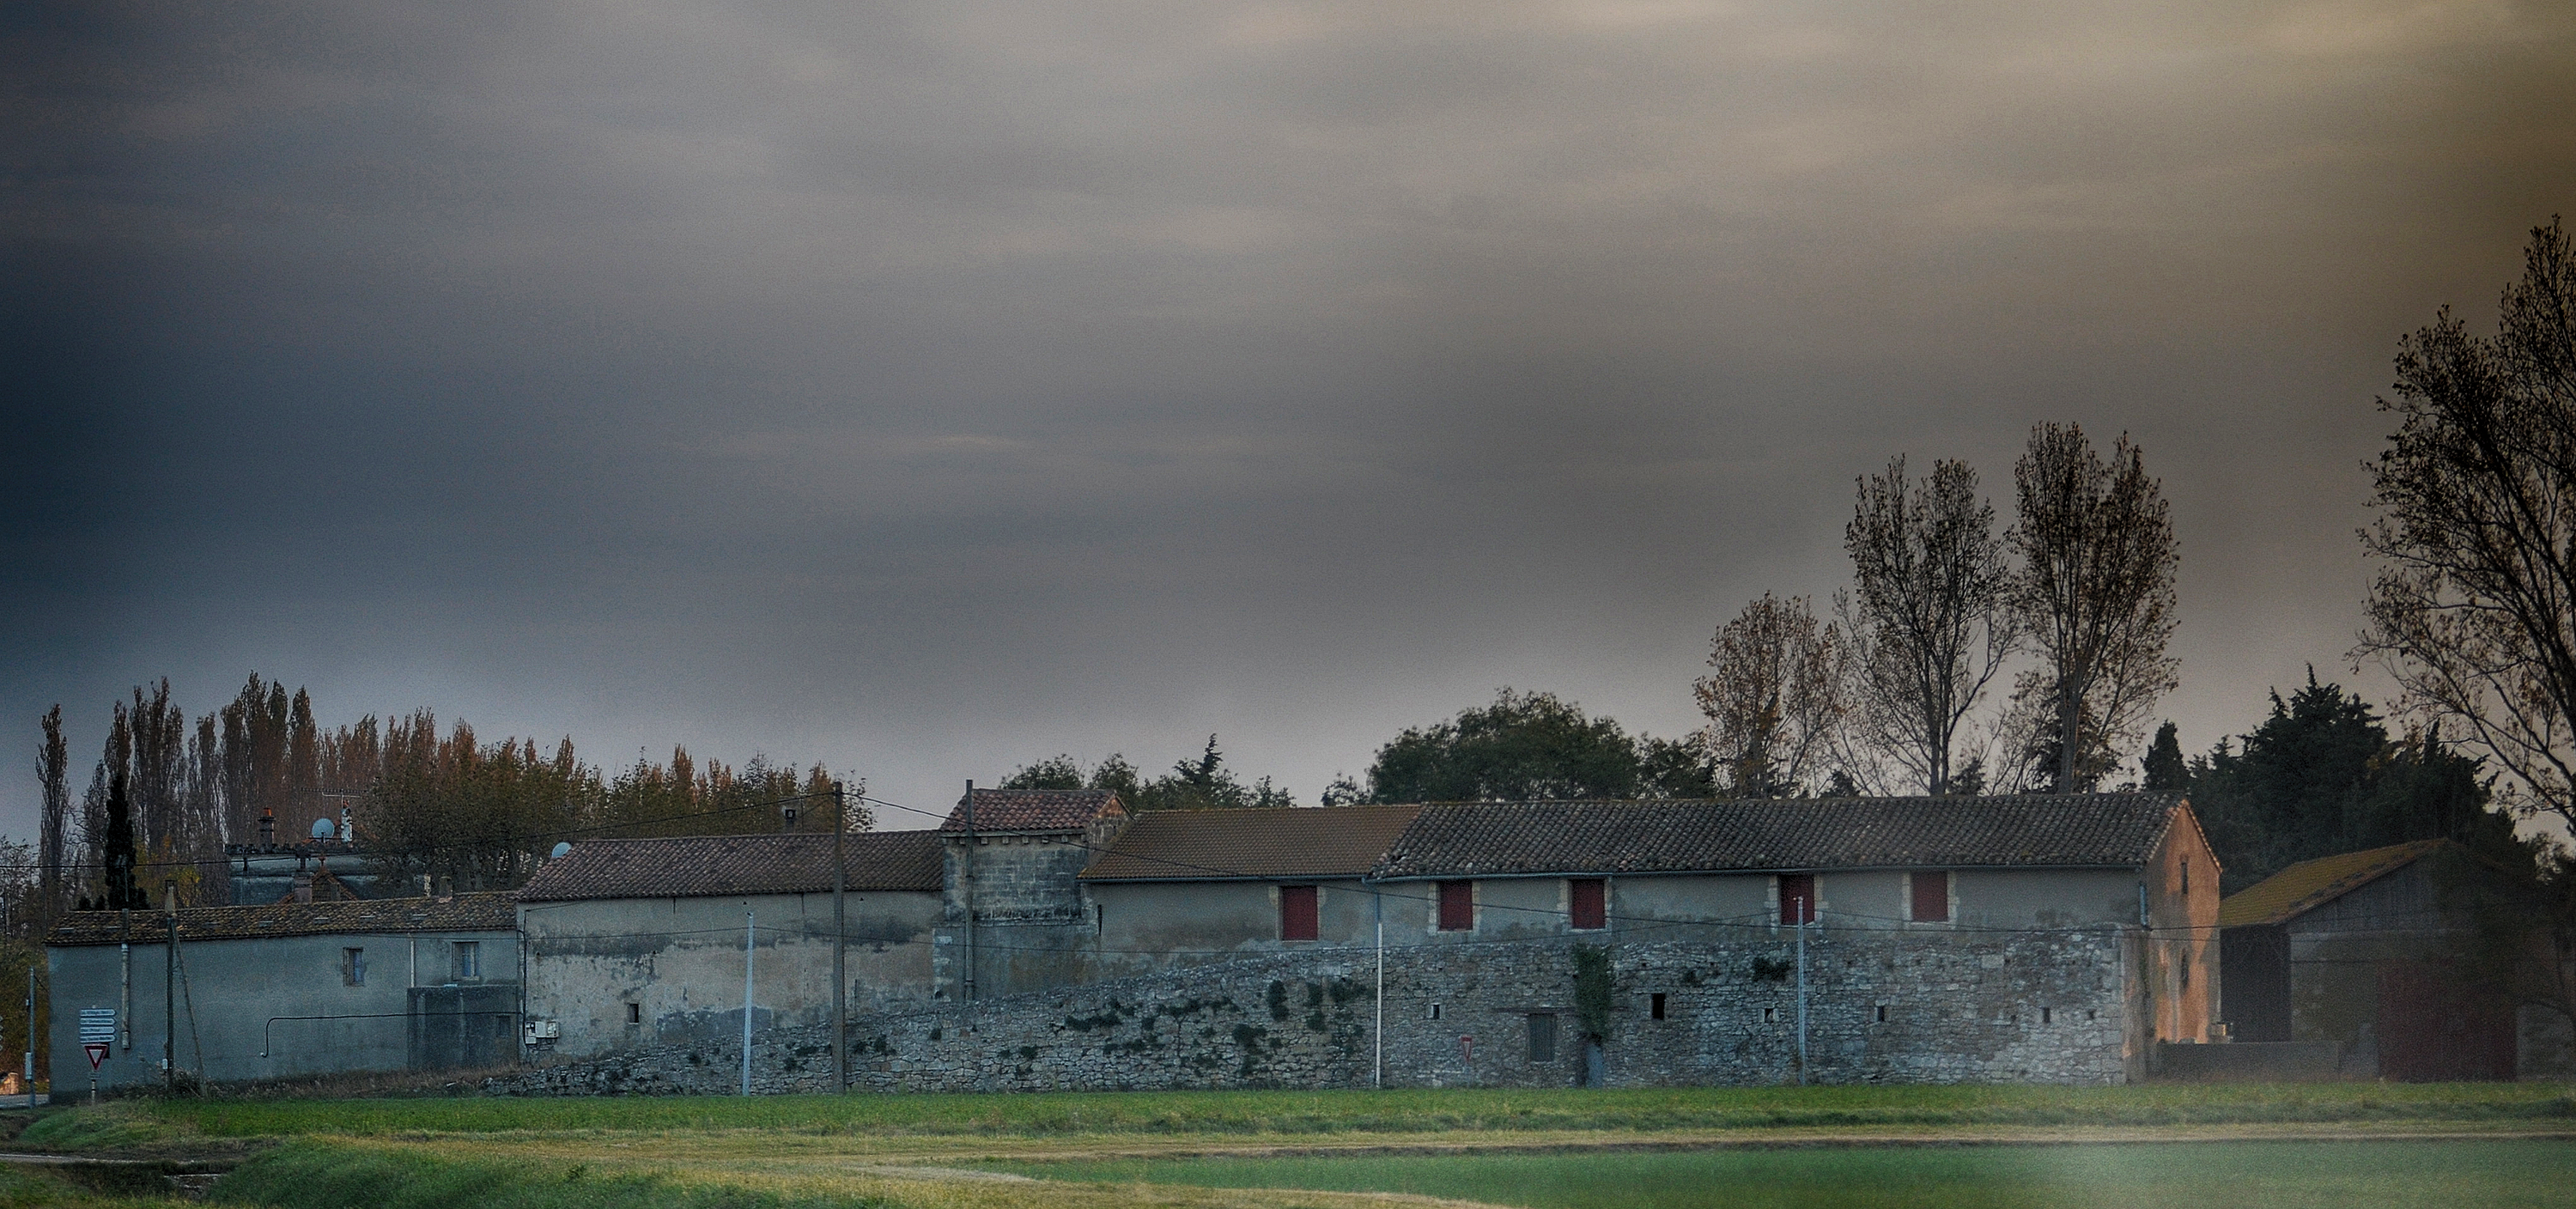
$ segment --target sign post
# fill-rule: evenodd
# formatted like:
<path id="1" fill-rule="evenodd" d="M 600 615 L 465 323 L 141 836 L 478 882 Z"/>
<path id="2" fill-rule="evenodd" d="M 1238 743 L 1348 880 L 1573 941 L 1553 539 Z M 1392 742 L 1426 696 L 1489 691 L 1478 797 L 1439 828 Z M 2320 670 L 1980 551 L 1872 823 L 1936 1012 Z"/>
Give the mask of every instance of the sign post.
<path id="1" fill-rule="evenodd" d="M 110 1046 L 105 1043 L 92 1042 L 83 1044 L 83 1048 L 93 1072 L 90 1082 L 90 1103 L 94 1105 L 98 1102 L 98 1082 L 97 1071 L 108 1054 Z"/>

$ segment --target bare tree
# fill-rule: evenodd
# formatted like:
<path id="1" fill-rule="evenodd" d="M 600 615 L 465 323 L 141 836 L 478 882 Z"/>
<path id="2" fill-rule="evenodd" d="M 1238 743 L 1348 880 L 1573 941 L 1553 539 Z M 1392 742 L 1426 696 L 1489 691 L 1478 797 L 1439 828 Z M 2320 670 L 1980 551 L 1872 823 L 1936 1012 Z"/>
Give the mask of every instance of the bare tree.
<path id="1" fill-rule="evenodd" d="M 2559 220 L 2533 230 L 2523 277 L 2504 291 L 2496 338 L 2475 337 L 2444 307 L 2434 323 L 2402 341 L 2395 402 L 2380 401 L 2401 423 L 2373 468 L 2378 521 L 2361 535 L 2367 552 L 2382 561 L 2368 601 L 2368 623 L 2354 654 L 2384 656 L 2403 685 L 2406 703 L 2421 714 L 2450 721 L 2511 777 L 2512 801 L 2524 812 L 2576 820 L 2576 588 L 2576 256 Z"/>
<path id="2" fill-rule="evenodd" d="M 2022 677 L 2016 688 L 2016 707 L 2048 720 L 2036 752 L 2051 765 L 2050 788 L 2059 794 L 2086 791 L 2136 737 L 2155 698 L 2177 686 L 2176 663 L 2165 652 L 2174 624 L 2177 545 L 2159 482 L 2145 475 L 2141 452 L 2124 433 L 2107 463 L 2097 455 L 2078 425 L 2036 425 L 2027 448 L 2014 467 L 2019 519 L 2005 539 L 2021 563 L 2009 590 L 2012 607 L 2043 665 Z"/>
<path id="3" fill-rule="evenodd" d="M 1835 734 L 1846 712 L 1843 689 L 1849 662 L 1848 644 L 1837 625 L 1817 621 L 1805 596 L 1783 600 L 1766 594 L 1716 631 L 1708 663 L 1713 672 L 1695 682 L 1695 697 L 1710 723 L 1705 733 L 1715 759 L 1730 770 L 1735 794 L 1752 798 L 1800 794 L 1829 761 Z"/>
<path id="4" fill-rule="evenodd" d="M 1898 456 L 1883 474 L 1860 479 L 1854 518 L 1846 528 L 1846 548 L 1855 563 L 1856 591 L 1837 603 L 1853 645 L 1853 718 L 1860 743 L 1894 762 L 1935 797 L 1950 792 L 1954 752 L 1966 718 L 2013 650 L 2016 629 L 2004 603 L 2009 576 L 2002 543 L 1995 533 L 1993 505 L 1978 498 L 1976 472 L 1964 462 L 1943 459 L 1925 481 L 1908 482 L 1904 457 Z"/>

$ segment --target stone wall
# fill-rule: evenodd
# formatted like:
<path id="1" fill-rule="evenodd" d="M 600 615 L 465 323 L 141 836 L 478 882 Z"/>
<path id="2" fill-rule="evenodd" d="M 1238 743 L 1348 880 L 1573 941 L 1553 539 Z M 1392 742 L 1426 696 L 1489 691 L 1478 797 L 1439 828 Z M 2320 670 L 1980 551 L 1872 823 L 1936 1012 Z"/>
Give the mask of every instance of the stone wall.
<path id="1" fill-rule="evenodd" d="M 1541 942 L 1389 950 L 1385 976 L 1385 1081 L 1388 1086 L 1606 1086 L 1967 1081 L 2099 1084 L 2138 1078 L 2145 1022 L 2134 1009 L 2135 929 L 1995 934 L 1851 932 L 1811 935 L 1806 954 L 1807 1063 L 1798 1064 L 1797 951 L 1792 935 L 1758 943 L 1618 945 L 1589 996 L 1578 983 L 1579 943 Z M 877 1091 L 976 1091 L 1369 1086 L 1376 1057 L 1376 954 L 1361 947 L 1271 956 L 942 1007 L 853 1017 L 853 1088 Z M 721 1042 L 650 1047 L 494 1080 L 492 1091 L 526 1094 L 730 1092 L 739 1088 L 741 1049 Z M 766 1030 L 754 1038 L 755 1091 L 828 1091 L 828 1028 Z M 1586 1019 L 1605 1025 L 1597 1059 L 1587 1062 Z M 1532 1029 L 1553 1033 L 1552 1052 L 1534 1052 Z"/>

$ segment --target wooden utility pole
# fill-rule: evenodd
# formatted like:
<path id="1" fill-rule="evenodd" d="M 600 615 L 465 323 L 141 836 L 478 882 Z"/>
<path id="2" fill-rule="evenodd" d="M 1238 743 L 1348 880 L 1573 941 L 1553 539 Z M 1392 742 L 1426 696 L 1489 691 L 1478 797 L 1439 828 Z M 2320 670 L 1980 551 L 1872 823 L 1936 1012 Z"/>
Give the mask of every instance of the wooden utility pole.
<path id="1" fill-rule="evenodd" d="M 846 869 L 844 857 L 847 820 L 846 792 L 842 782 L 835 779 L 833 786 L 835 808 L 833 849 L 833 973 L 832 1018 L 836 1093 L 847 1091 L 850 1079 L 848 1043 L 845 907 Z"/>

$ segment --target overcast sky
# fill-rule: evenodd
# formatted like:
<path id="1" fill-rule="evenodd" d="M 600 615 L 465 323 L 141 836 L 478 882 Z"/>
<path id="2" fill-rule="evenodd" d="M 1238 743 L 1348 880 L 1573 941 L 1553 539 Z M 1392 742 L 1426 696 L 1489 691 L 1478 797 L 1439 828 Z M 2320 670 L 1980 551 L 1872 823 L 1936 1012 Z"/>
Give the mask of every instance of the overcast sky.
<path id="1" fill-rule="evenodd" d="M 1897 454 L 1970 459 L 2008 514 L 2011 459 L 2038 420 L 2135 435 L 2173 502 L 2182 552 L 2181 690 L 2163 704 L 2192 750 L 2260 721 L 2266 688 L 2342 671 L 2369 571 L 2356 546 L 2396 339 L 2451 303 L 2483 329 L 2532 225 L 2576 206 L 2576 10 L 2561 2 L 1947 3 L 987 4 L 780 4 L 12 6 L 5 35 L 5 412 L 0 423 L 0 831 L 33 829 L 38 714 L 63 703 L 83 784 L 118 693 L 165 674 L 192 714 L 216 708 L 253 671 L 311 689 L 326 724 L 423 706 L 622 764 L 641 750 L 826 762 L 924 807 L 1058 750 L 1166 766 L 1217 732 L 1234 766 L 1312 797 L 1393 734 L 1516 688 L 1553 690 L 1637 729 L 1682 734 L 1712 628 L 1761 592 L 1828 594 L 1848 578 L 1840 542 L 1856 479 Z"/>

